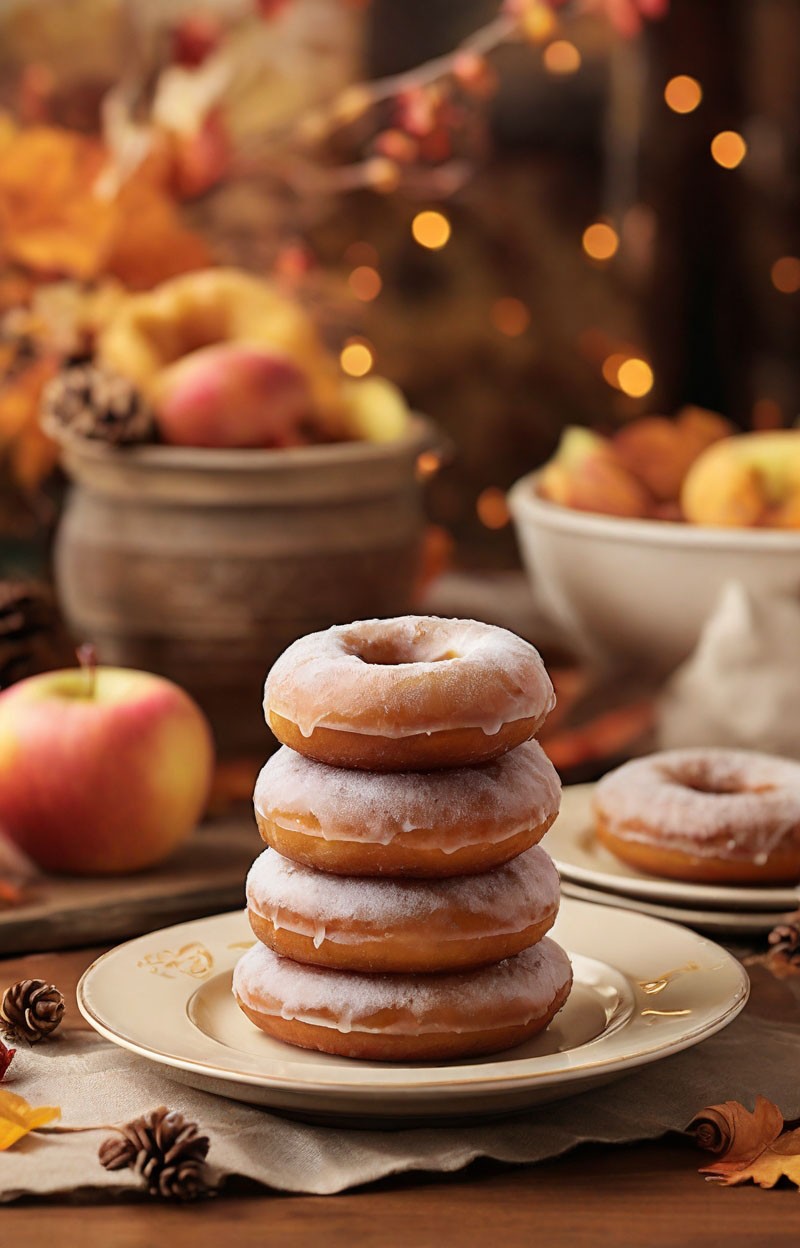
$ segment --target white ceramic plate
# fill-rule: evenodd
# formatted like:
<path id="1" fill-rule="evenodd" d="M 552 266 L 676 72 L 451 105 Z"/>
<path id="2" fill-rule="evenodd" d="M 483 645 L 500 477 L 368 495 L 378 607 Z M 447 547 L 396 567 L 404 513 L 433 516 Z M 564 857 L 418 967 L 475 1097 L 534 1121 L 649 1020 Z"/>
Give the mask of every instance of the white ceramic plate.
<path id="1" fill-rule="evenodd" d="M 576 984 L 565 1008 L 542 1036 L 504 1054 L 435 1065 L 372 1063 L 329 1056 L 290 1047 L 259 1032 L 238 1010 L 230 991 L 232 969 L 242 950 L 254 942 L 244 914 L 239 912 L 184 923 L 125 943 L 99 958 L 85 973 L 78 988 L 78 1004 L 86 1020 L 105 1037 L 170 1069 L 172 1077 L 231 1098 L 311 1117 L 371 1125 L 508 1112 L 536 1103 L 558 1099 L 695 1044 L 729 1023 L 746 1003 L 749 982 L 741 965 L 719 946 L 684 928 L 635 914 L 565 899 L 554 935 L 572 954 Z"/>
<path id="2" fill-rule="evenodd" d="M 600 889 L 595 889 L 562 880 L 562 895 L 590 903 L 632 911 L 668 921 L 682 924 L 707 932 L 734 934 L 752 934 L 769 932 L 780 922 L 790 917 L 789 913 L 772 911 L 766 912 L 749 911 L 743 912 L 730 912 L 719 910 L 708 910 L 671 906 L 638 898 L 627 897 Z"/>
<path id="3" fill-rule="evenodd" d="M 594 833 L 591 800 L 595 785 L 585 784 L 565 787 L 560 812 L 547 837 L 546 847 L 558 867 L 563 879 L 615 894 L 621 894 L 703 911 L 717 908 L 734 912 L 752 910 L 764 913 L 796 910 L 800 905 L 800 886 L 744 887 L 695 884 L 647 875 L 625 864 L 599 843 Z M 775 923 L 781 915 L 775 913 Z"/>

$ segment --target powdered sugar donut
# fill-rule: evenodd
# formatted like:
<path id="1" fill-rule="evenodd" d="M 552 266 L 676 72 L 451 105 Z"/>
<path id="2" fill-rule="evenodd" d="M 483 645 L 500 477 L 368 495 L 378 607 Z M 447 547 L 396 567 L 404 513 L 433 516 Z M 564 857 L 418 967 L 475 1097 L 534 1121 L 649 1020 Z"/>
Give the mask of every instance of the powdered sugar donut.
<path id="1" fill-rule="evenodd" d="M 281 957 L 259 942 L 244 954 L 234 970 L 233 989 L 237 1002 L 249 1019 L 268 1034 L 299 1047 L 372 1060 L 430 1060 L 497 1051 L 516 1045 L 545 1028 L 567 999 L 573 977 L 568 957 L 555 942 L 546 938 L 535 946 L 495 965 L 468 972 L 422 975 L 361 974 L 305 965 Z"/>
<path id="2" fill-rule="evenodd" d="M 508 863 L 480 875 L 431 880 L 331 876 L 291 861 L 268 848 L 253 864 L 247 880 L 247 900 L 250 923 L 255 935 L 275 952 L 301 962 L 353 971 L 426 972 L 471 968 L 507 958 L 538 942 L 554 924 L 559 907 L 559 877 L 546 851 L 536 846 Z"/>
<path id="3" fill-rule="evenodd" d="M 253 796 L 256 819 L 263 839 L 284 856 L 327 872 L 349 875 L 451 876 L 483 871 L 507 861 L 539 841 L 554 820 L 559 808 L 561 788 L 557 773 L 537 742 L 529 741 L 497 759 L 479 766 L 427 772 L 376 773 L 332 767 L 306 758 L 285 747 L 271 757 L 259 775 Z"/>
<path id="4" fill-rule="evenodd" d="M 538 652 L 521 638 L 501 628 L 473 621 L 408 616 L 393 619 L 361 621 L 308 635 L 293 643 L 274 664 L 266 683 L 264 704 L 267 721 L 280 741 L 311 758 L 337 766 L 388 771 L 460 766 L 491 759 L 529 739 L 538 729 L 555 703 L 553 688 Z"/>
<path id="5" fill-rule="evenodd" d="M 622 860 L 651 874 L 692 881 L 752 884 L 800 881 L 800 763 L 746 750 L 692 749 L 666 751 L 631 761 L 605 776 L 596 787 L 594 802 L 598 838 Z"/>

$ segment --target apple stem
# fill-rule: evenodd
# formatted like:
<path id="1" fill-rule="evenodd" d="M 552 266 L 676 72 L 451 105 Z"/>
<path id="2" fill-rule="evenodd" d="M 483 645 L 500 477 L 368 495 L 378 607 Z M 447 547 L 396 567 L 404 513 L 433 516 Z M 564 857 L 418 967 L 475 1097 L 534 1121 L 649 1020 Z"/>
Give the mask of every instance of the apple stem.
<path id="1" fill-rule="evenodd" d="M 77 657 L 81 668 L 86 675 L 86 696 L 89 700 L 94 698 L 96 686 L 97 654 L 95 646 L 89 643 L 85 643 L 77 648 Z"/>

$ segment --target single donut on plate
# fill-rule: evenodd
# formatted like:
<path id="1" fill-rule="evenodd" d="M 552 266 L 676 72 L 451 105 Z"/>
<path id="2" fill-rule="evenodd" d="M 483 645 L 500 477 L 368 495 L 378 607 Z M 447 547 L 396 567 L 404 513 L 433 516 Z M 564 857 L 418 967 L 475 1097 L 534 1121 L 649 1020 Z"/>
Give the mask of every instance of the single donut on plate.
<path id="1" fill-rule="evenodd" d="M 751 885 L 800 881 L 800 762 L 744 750 L 689 748 L 666 751 L 634 760 L 607 774 L 597 785 L 593 800 L 598 840 L 622 860 L 637 869 L 653 875 L 695 882 Z"/>
<path id="2" fill-rule="evenodd" d="M 348 875 L 454 876 L 484 871 L 509 860 L 539 842 L 558 814 L 561 788 L 556 771 L 537 741 L 528 741 L 497 759 L 479 766 L 427 772 L 374 773 L 333 767 L 313 761 L 284 746 L 268 760 L 255 785 L 254 810 L 262 838 L 282 855 L 325 872 Z"/>
<path id="3" fill-rule="evenodd" d="M 533 947 L 490 967 L 456 973 L 413 975 L 362 974 L 306 965 L 281 957 L 259 942 L 244 954 L 234 970 L 233 991 L 240 1008 L 254 1024 L 272 1036 L 293 1045 L 354 1058 L 383 1061 L 434 1060 L 499 1051 L 518 1044 L 544 1029 L 565 1003 L 571 987 L 572 969 L 565 951 L 547 937 Z"/>
<path id="4" fill-rule="evenodd" d="M 275 663 L 266 680 L 264 707 L 267 721 L 280 742 L 313 759 L 337 766 L 381 771 L 420 770 L 468 765 L 496 757 L 534 736 L 555 703 L 553 688 L 536 648 L 505 629 L 473 621 L 408 616 L 393 619 L 362 621 L 307 635 L 294 642 Z"/>
<path id="5" fill-rule="evenodd" d="M 345 970 L 373 972 L 436 972 L 472 968 L 505 959 L 538 942 L 554 924 L 559 908 L 559 876 L 546 851 L 536 845 L 510 862 L 480 875 L 428 880 L 332 876 L 288 860 L 269 848 L 252 865 L 246 887 L 249 922 L 256 937 L 278 954 L 301 962 Z"/>

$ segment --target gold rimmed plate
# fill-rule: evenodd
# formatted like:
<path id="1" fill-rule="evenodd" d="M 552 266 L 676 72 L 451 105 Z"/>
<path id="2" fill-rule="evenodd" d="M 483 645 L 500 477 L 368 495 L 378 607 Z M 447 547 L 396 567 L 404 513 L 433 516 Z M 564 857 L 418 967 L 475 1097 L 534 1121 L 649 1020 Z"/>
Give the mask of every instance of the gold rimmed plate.
<path id="1" fill-rule="evenodd" d="M 547 848 L 564 879 L 579 885 L 654 902 L 700 911 L 711 910 L 774 912 L 777 923 L 782 912 L 796 910 L 800 905 L 800 886 L 740 886 L 701 884 L 672 880 L 643 873 L 619 860 L 596 839 L 592 809 L 593 783 L 564 787 L 560 812 L 547 837 Z"/>
<path id="2" fill-rule="evenodd" d="M 259 1032 L 239 1011 L 230 992 L 233 965 L 253 939 L 242 911 L 184 923 L 125 943 L 99 958 L 85 973 L 78 988 L 79 1009 L 92 1026 L 104 1037 L 163 1066 L 170 1077 L 228 1097 L 316 1119 L 376 1125 L 505 1113 L 568 1096 L 698 1043 L 730 1022 L 746 1003 L 749 982 L 741 965 L 718 945 L 678 925 L 565 898 L 554 935 L 571 953 L 576 983 L 566 1006 L 544 1033 L 516 1049 L 483 1058 L 429 1065 L 377 1063 L 333 1057 L 290 1047 Z"/>

